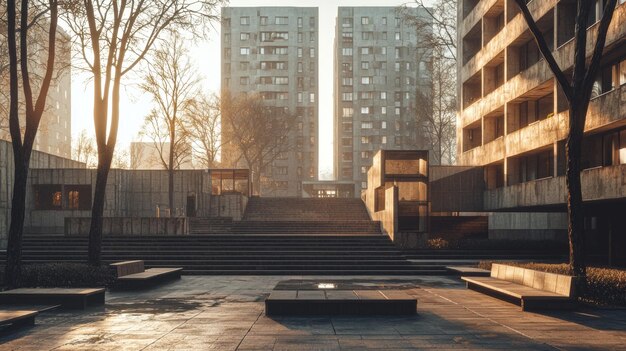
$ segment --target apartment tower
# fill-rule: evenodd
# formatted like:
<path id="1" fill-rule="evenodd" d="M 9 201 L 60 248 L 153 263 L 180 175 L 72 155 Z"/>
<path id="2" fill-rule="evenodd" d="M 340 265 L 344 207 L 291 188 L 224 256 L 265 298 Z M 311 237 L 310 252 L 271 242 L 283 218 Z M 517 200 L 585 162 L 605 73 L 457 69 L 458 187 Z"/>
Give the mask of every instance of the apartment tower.
<path id="1" fill-rule="evenodd" d="M 302 181 L 317 180 L 318 169 L 318 9 L 310 7 L 224 7 L 222 10 L 222 29 L 221 33 L 222 61 L 221 66 L 222 88 L 228 90 L 232 94 L 251 93 L 260 94 L 267 105 L 276 108 L 285 108 L 298 119 L 291 134 L 290 141 L 294 147 L 262 172 L 264 183 L 261 189 L 263 196 L 302 196 Z M 228 156 L 237 153 L 233 150 L 224 150 L 222 154 L 226 165 L 232 167 L 243 166 L 229 162 Z M 224 140 L 228 140 L 228 135 L 224 135 Z M 225 127 L 223 134 L 228 132 Z"/>
<path id="2" fill-rule="evenodd" d="M 336 23 L 334 69 L 334 102 L 335 178 L 340 181 L 354 181 L 356 197 L 367 187 L 367 170 L 372 164 L 372 157 L 379 149 L 396 150 L 419 149 L 424 147 L 421 129 L 416 119 L 416 94 L 428 92 L 430 86 L 429 49 L 419 44 L 424 33 L 418 33 L 415 26 L 406 23 L 396 7 L 339 7 Z M 422 14 L 423 9 L 410 9 L 412 17 Z"/>

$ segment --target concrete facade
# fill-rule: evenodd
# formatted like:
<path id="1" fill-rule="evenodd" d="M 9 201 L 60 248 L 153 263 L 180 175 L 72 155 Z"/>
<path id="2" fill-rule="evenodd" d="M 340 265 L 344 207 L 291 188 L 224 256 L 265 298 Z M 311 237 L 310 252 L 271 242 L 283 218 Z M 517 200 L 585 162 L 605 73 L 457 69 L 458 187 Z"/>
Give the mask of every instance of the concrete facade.
<path id="1" fill-rule="evenodd" d="M 566 100 L 541 54 L 514 0 L 459 0 L 458 13 L 458 78 L 459 111 L 457 127 L 458 161 L 461 166 L 483 166 L 486 190 L 483 202 L 485 211 L 507 211 L 490 219 L 490 236 L 500 238 L 562 238 L 566 229 L 565 144 L 568 128 Z M 626 1 L 619 0 L 608 32 L 601 69 L 595 83 L 586 123 L 582 162 L 584 170 L 581 175 L 587 217 L 586 232 L 597 236 L 604 230 L 611 246 L 620 244 L 614 233 L 622 230 L 621 219 L 611 213 L 626 210 L 626 184 L 623 180 L 626 160 Z M 562 70 L 571 72 L 574 58 L 574 23 L 577 2 L 561 0 L 528 1 L 529 8 Z M 592 53 L 603 8 L 598 0 L 589 21 L 587 55 Z"/>
<path id="2" fill-rule="evenodd" d="M 262 187 L 262 196 L 300 196 L 302 191 L 302 181 L 316 180 L 318 171 L 318 85 L 318 21 L 318 9 L 310 7 L 222 7 L 221 39 L 222 57 L 221 70 L 222 88 L 229 90 L 232 94 L 249 93 L 258 93 L 265 99 L 268 105 L 277 108 L 285 108 L 298 119 L 297 126 L 291 134 L 290 141 L 293 146 L 284 158 L 278 159 L 262 175 L 272 182 L 272 186 Z M 236 150 L 228 150 L 226 145 L 221 155 L 234 157 L 238 154 Z M 225 157 L 223 162 L 226 167 L 239 167 L 233 161 Z M 222 140 L 229 139 L 226 134 Z"/>
<path id="3" fill-rule="evenodd" d="M 14 182 L 14 174 L 12 146 L 9 142 L 0 139 L 0 247 L 5 247 L 10 223 L 9 221 L 11 210 L 12 191 Z M 32 152 L 30 164 L 32 168 L 60 169 L 69 168 L 85 168 L 85 164 L 72 160 L 36 151 Z"/>
<path id="4" fill-rule="evenodd" d="M 404 22 L 396 7 L 339 7 L 336 25 L 334 57 L 334 101 L 335 179 L 342 181 L 355 181 L 355 195 L 367 187 L 367 170 L 372 164 L 374 153 L 380 149 L 399 150 L 419 149 L 424 147 L 421 129 L 415 118 L 416 92 L 428 93 L 431 78 L 429 50 L 420 47 L 420 33 L 416 33 L 415 27 Z M 423 9 L 412 9 L 415 16 L 422 16 L 426 22 L 428 17 L 422 13 Z"/>

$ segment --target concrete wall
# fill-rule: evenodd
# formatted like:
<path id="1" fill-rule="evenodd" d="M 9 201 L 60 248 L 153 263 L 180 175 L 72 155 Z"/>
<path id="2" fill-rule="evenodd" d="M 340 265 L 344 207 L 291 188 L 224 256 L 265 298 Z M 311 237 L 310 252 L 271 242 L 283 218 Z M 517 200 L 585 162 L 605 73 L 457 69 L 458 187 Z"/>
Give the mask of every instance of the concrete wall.
<path id="1" fill-rule="evenodd" d="M 10 221 L 11 203 L 14 179 L 14 172 L 12 146 L 8 141 L 0 140 L 0 247 L 6 247 L 7 235 L 9 229 Z M 30 162 L 31 168 L 83 168 L 86 166 L 83 163 L 41 152 L 33 151 Z"/>
<path id="2" fill-rule="evenodd" d="M 567 213 L 553 213 L 527 212 L 525 213 L 491 213 L 489 217 L 489 229 L 488 233 L 489 239 L 530 240 L 550 240 L 567 241 Z"/>
<path id="3" fill-rule="evenodd" d="M 482 167 L 446 166 L 430 166 L 430 181 L 429 188 L 430 192 L 431 212 L 478 212 L 483 211 L 483 194 L 485 187 Z"/>

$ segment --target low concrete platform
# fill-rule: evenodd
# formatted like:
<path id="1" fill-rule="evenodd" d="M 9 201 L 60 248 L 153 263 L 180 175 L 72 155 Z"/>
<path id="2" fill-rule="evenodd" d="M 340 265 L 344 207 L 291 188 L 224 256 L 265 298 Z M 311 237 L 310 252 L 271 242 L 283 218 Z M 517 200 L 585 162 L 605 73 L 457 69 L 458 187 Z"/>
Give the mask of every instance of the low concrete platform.
<path id="1" fill-rule="evenodd" d="M 446 268 L 448 272 L 457 275 L 467 276 L 482 277 L 486 277 L 490 276 L 490 272 L 491 271 L 475 267 L 463 266 L 447 266 Z"/>
<path id="2" fill-rule="evenodd" d="M 143 289 L 153 287 L 159 284 L 174 280 L 181 279 L 182 268 L 151 268 L 141 272 L 118 277 L 115 285 L 115 289 Z"/>
<path id="3" fill-rule="evenodd" d="M 0 327 L 9 328 L 18 328 L 22 326 L 31 326 L 35 324 L 35 318 L 38 313 L 37 311 L 27 310 L 0 310 Z"/>
<path id="4" fill-rule="evenodd" d="M 44 304 L 61 305 L 61 307 L 71 309 L 84 309 L 89 306 L 96 305 L 103 305 L 105 300 L 105 288 L 21 288 L 0 292 L 0 304 L 16 305 L 17 304 Z"/>
<path id="5" fill-rule="evenodd" d="M 292 316 L 299 315 L 416 315 L 417 299 L 401 290 L 343 290 L 321 289 L 319 290 L 274 290 L 265 301 L 265 312 L 267 316 L 288 315 Z"/>

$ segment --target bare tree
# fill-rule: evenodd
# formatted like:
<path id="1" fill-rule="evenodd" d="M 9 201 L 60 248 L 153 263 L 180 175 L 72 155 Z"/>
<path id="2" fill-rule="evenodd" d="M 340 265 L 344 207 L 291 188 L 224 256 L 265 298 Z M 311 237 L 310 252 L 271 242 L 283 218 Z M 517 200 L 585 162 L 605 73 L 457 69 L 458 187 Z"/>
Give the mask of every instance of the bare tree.
<path id="1" fill-rule="evenodd" d="M 581 150 L 585 124 L 594 81 L 598 73 L 605 45 L 607 32 L 613 16 L 616 5 L 616 0 L 604 0 L 604 10 L 597 31 L 597 35 L 592 55 L 588 62 L 586 53 L 588 20 L 596 1 L 577 0 L 577 9 L 575 21 L 574 44 L 574 61 L 571 80 L 562 71 L 555 59 L 543 35 L 524 0 L 515 0 L 529 28 L 542 55 L 563 92 L 568 103 L 569 117 L 568 115 L 569 128 L 565 146 L 566 150 L 566 182 L 568 194 L 567 202 L 570 269 L 575 276 L 582 277 L 584 282 L 586 275 L 586 268 L 584 246 L 584 215 L 580 175 L 581 171 Z"/>
<path id="2" fill-rule="evenodd" d="M 196 98 L 189 101 L 185 112 L 186 116 L 183 123 L 183 129 L 189 140 L 194 153 L 194 157 L 202 168 L 215 168 L 218 164 L 217 157 L 221 147 L 221 115 L 219 97 L 214 95 L 210 96 L 201 94 Z"/>
<path id="3" fill-rule="evenodd" d="M 71 15 L 67 16 L 67 22 L 78 41 L 76 46 L 87 70 L 92 75 L 94 90 L 94 121 L 96 141 L 98 150 L 98 167 L 92 209 L 89 239 L 89 262 L 93 265 L 100 265 L 101 258 L 102 229 L 106 184 L 114 153 L 120 120 L 120 90 L 122 79 L 140 64 L 166 31 L 173 30 L 184 30 L 192 34 L 202 34 L 208 23 L 217 19 L 215 12 L 222 0 L 174 0 L 168 1 L 146 0 L 122 0 L 118 1 L 102 0 L 69 0 L 64 2 L 71 11 Z"/>
<path id="4" fill-rule="evenodd" d="M 145 150 L 145 144 L 140 142 L 136 142 L 138 143 L 131 143 L 130 148 L 130 153 L 129 157 L 130 159 L 129 168 L 133 170 L 137 170 L 141 164 L 141 162 L 144 156 Z"/>
<path id="5" fill-rule="evenodd" d="M 221 99 L 221 111 L 223 127 L 224 146 L 228 146 L 233 153 L 230 157 L 233 164 L 243 160 L 252 173 L 252 180 L 253 188 L 259 195 L 261 191 L 261 173 L 277 159 L 294 148 L 293 142 L 289 141 L 289 135 L 295 127 L 296 118 L 283 108 L 273 108 L 266 105 L 260 95 L 242 94 L 234 96 L 224 90 Z"/>
<path id="6" fill-rule="evenodd" d="M 425 89 L 419 86 L 416 90 L 416 113 L 417 123 L 423 130 L 426 144 L 431 151 L 431 156 L 433 164 L 453 164 L 456 159 L 456 105 L 457 101 L 456 78 L 456 54 L 457 0 L 439 0 L 432 2 L 428 8 L 423 0 L 414 0 L 410 7 L 407 3 L 398 9 L 404 21 L 412 26 L 417 34 L 416 51 L 422 54 L 417 58 L 426 63 L 425 67 L 430 75 L 430 85 Z"/>
<path id="7" fill-rule="evenodd" d="M 15 287 L 19 279 L 21 267 L 21 251 L 25 210 L 26 189 L 29 170 L 29 164 L 34 142 L 45 106 L 54 71 L 58 12 L 58 0 L 49 0 L 46 15 L 49 25 L 47 41 L 47 56 L 44 76 L 41 82 L 38 94 L 34 95 L 28 63 L 29 54 L 28 27 L 31 22 L 29 15 L 30 6 L 28 0 L 22 0 L 19 16 L 20 22 L 19 31 L 17 25 L 18 14 L 15 0 L 8 0 L 6 9 L 7 29 L 6 35 L 8 48 L 10 101 L 9 106 L 9 126 L 13 151 L 14 163 L 14 176 L 13 193 L 11 205 L 11 219 L 8 238 L 5 282 L 8 287 Z M 25 130 L 21 127 L 18 112 L 19 87 L 18 78 L 18 65 L 21 73 L 21 85 L 24 102 Z M 17 39 L 19 34 L 19 63 Z"/>
<path id="8" fill-rule="evenodd" d="M 82 130 L 80 134 L 74 143 L 72 151 L 72 157 L 76 160 L 85 163 L 88 168 L 94 168 L 96 165 L 97 156 L 97 152 L 95 144 L 93 137 L 89 136 L 86 130 Z"/>
<path id="9" fill-rule="evenodd" d="M 119 169 L 128 169 L 129 167 L 129 154 L 128 150 L 124 149 L 120 150 L 118 149 L 115 153 L 112 162 L 112 168 Z"/>
<path id="10" fill-rule="evenodd" d="M 184 111 L 186 106 L 193 96 L 197 95 L 199 80 L 196 73 L 187 56 L 188 52 L 184 47 L 183 38 L 175 32 L 154 52 L 146 72 L 144 82 L 140 85 L 141 89 L 150 95 L 155 105 L 146 118 L 144 132 L 153 142 L 163 167 L 168 173 L 168 193 L 170 216 L 174 216 L 174 180 L 175 170 L 179 170 L 182 162 L 190 161 L 191 150 L 189 141 L 183 127 L 184 119 L 187 115 Z"/>

